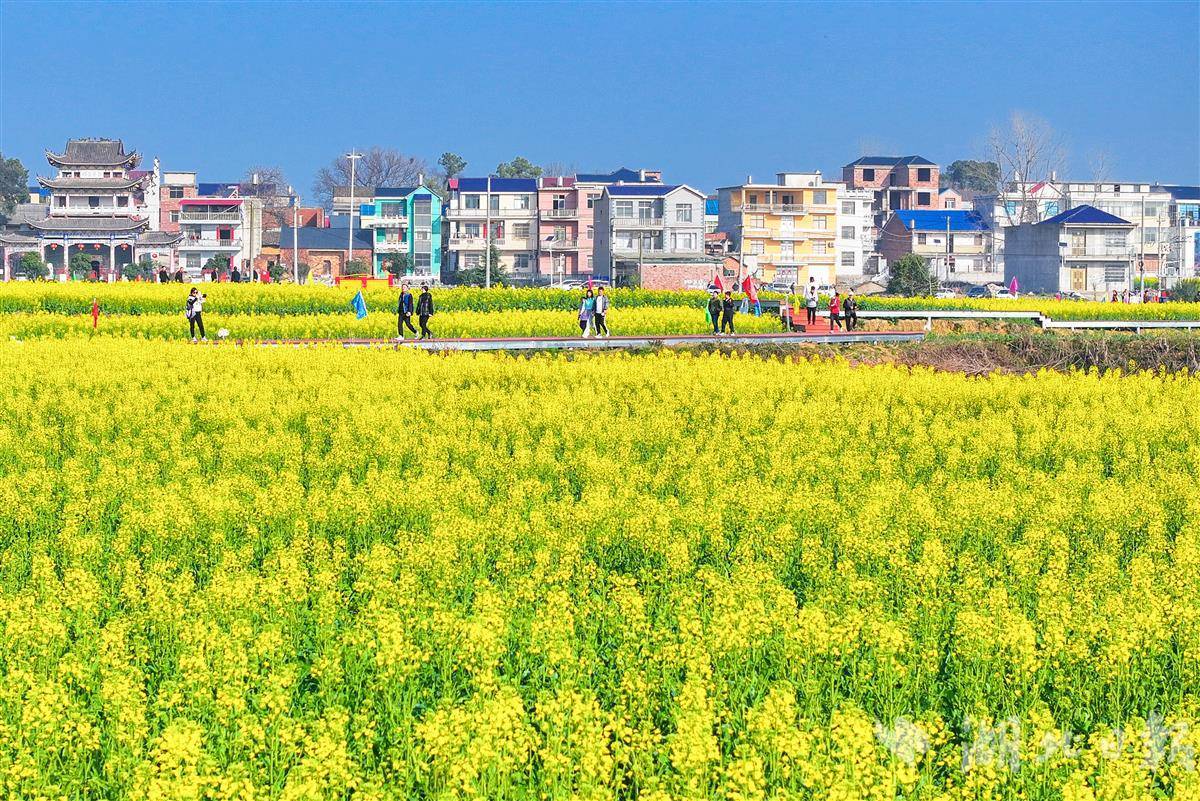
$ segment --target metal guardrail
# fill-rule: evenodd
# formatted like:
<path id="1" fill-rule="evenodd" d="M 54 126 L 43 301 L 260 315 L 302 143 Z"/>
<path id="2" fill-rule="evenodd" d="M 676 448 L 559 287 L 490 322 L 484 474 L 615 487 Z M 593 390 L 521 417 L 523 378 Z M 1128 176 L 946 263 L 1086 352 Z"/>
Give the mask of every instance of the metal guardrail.
<path id="1" fill-rule="evenodd" d="M 856 313 L 859 319 L 926 319 L 926 330 L 931 328 L 933 319 L 999 319 L 1032 320 L 1044 329 L 1088 329 L 1133 330 L 1139 333 L 1144 329 L 1200 329 L 1200 320 L 1055 320 L 1038 311 L 1020 310 L 1002 311 L 952 310 L 913 309 L 909 310 L 881 310 L 861 309 Z M 827 312 L 822 312 L 820 316 L 828 316 Z"/>

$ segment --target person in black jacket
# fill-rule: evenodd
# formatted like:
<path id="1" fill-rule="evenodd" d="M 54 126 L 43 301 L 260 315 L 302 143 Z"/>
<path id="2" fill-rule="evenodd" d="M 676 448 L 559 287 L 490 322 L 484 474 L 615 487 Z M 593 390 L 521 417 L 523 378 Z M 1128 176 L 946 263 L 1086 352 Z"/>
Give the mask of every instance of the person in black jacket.
<path id="1" fill-rule="evenodd" d="M 163 284 L 168 283 L 170 279 L 165 267 L 160 267 L 159 271 L 158 276 L 159 283 Z"/>
<path id="2" fill-rule="evenodd" d="M 846 331 L 853 331 L 857 323 L 857 316 L 858 302 L 851 290 L 842 304 L 842 314 L 846 327 Z"/>
<path id="3" fill-rule="evenodd" d="M 412 316 L 414 312 L 414 303 L 412 294 L 406 283 L 402 283 L 397 309 L 398 317 L 398 338 L 403 340 L 405 325 L 412 334 L 418 333 L 412 324 Z"/>
<path id="4" fill-rule="evenodd" d="M 708 314 L 711 320 L 714 335 L 720 334 L 720 322 L 722 306 L 719 294 L 714 290 L 711 294 L 708 303 Z"/>
<path id="5" fill-rule="evenodd" d="M 416 304 L 416 311 L 418 318 L 420 329 L 420 339 L 429 339 L 433 338 L 427 324 L 430 317 L 435 313 L 433 301 L 427 284 L 422 284 L 422 290 Z"/>
<path id="6" fill-rule="evenodd" d="M 735 334 L 734 323 L 734 316 L 736 306 L 730 291 L 726 291 L 724 300 L 721 305 L 722 310 L 721 321 L 721 332 L 725 334 L 727 328 L 729 334 Z"/>

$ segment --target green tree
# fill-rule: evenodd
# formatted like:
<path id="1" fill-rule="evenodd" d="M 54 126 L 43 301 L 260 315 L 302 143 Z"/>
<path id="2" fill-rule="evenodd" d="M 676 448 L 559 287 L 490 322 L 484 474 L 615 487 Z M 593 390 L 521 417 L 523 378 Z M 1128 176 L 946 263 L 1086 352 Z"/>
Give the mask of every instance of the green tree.
<path id="1" fill-rule="evenodd" d="M 442 167 L 444 174 L 447 179 L 454 178 L 462 174 L 467 165 L 467 161 L 455 153 L 449 152 L 444 152 L 438 160 L 438 164 Z"/>
<path id="2" fill-rule="evenodd" d="M 410 258 L 408 254 L 392 254 L 387 259 L 387 272 L 393 276 L 399 278 L 409 274 L 411 263 Z"/>
<path id="3" fill-rule="evenodd" d="M 46 278 L 49 273 L 49 267 L 38 253 L 34 252 L 26 252 L 21 257 L 16 270 L 17 274 L 23 276 L 29 280 L 40 280 Z"/>
<path id="4" fill-rule="evenodd" d="M 130 263 L 123 265 L 121 269 L 123 277 L 127 280 L 133 280 L 137 278 L 148 279 L 152 278 L 155 271 L 155 264 L 149 256 L 144 255 L 135 263 Z"/>
<path id="5" fill-rule="evenodd" d="M 344 275 L 367 275 L 371 273 L 371 269 L 367 263 L 358 259 L 353 259 L 345 264 Z"/>
<path id="6" fill-rule="evenodd" d="M 230 260 L 228 256 L 220 255 L 216 255 L 207 260 L 204 266 L 204 271 L 211 271 L 215 269 L 218 275 L 227 272 L 230 264 Z"/>
<path id="7" fill-rule="evenodd" d="M 966 189 L 984 192 L 995 191 L 998 187 L 1000 176 L 1000 167 L 996 162 L 990 161 L 964 160 L 955 160 L 941 173 L 940 183 L 943 188 L 948 187 L 960 190 Z"/>
<path id="8" fill-rule="evenodd" d="M 481 257 L 478 266 L 461 269 L 456 271 L 453 276 L 453 282 L 460 285 L 483 286 L 487 284 L 488 275 L 487 262 Z M 492 286 L 509 286 L 509 277 L 500 260 L 500 252 L 493 239 L 489 243 L 485 258 L 490 258 L 490 277 Z"/>
<path id="9" fill-rule="evenodd" d="M 524 157 L 516 157 L 512 161 L 500 163 L 497 168 L 497 175 L 502 178 L 539 178 L 542 174 L 542 168 L 534 164 Z"/>
<path id="10" fill-rule="evenodd" d="M 926 259 L 916 254 L 909 254 L 904 256 L 889 266 L 890 276 L 887 287 L 888 293 L 907 297 L 932 295 L 936 288 L 934 280 L 930 272 Z"/>
<path id="11" fill-rule="evenodd" d="M 71 255 L 68 262 L 68 270 L 72 278 L 76 280 L 81 280 L 87 278 L 93 270 L 92 263 L 92 256 L 84 251 L 78 251 Z"/>
<path id="12" fill-rule="evenodd" d="M 287 273 L 286 266 L 280 261 L 274 260 L 269 262 L 268 261 L 267 272 L 273 282 L 279 282 Z M 303 277 L 307 275 L 307 271 L 303 268 L 301 271 Z"/>
<path id="13" fill-rule="evenodd" d="M 1172 296 L 1178 300 L 1188 302 L 1196 302 L 1200 301 L 1200 278 L 1186 278 L 1178 281 L 1171 290 Z"/>
<path id="14" fill-rule="evenodd" d="M 6 159 L 0 153 L 0 216 L 6 218 L 13 213 L 17 204 L 28 201 L 29 194 L 28 181 L 28 171 L 17 158 L 10 158 Z"/>

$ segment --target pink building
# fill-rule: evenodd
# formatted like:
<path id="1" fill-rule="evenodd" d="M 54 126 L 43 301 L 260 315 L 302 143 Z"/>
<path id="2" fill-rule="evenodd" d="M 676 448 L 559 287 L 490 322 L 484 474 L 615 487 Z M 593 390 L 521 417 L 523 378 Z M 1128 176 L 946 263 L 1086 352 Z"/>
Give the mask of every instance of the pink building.
<path id="1" fill-rule="evenodd" d="M 578 174 L 574 176 L 546 177 L 539 179 L 538 198 L 538 271 L 540 276 L 553 282 L 566 278 L 592 275 L 607 277 L 607 267 L 601 267 L 598 275 L 594 263 L 594 244 L 596 237 L 594 226 L 594 208 L 605 186 L 621 183 L 661 183 L 661 171 L 620 169 L 608 174 Z"/>

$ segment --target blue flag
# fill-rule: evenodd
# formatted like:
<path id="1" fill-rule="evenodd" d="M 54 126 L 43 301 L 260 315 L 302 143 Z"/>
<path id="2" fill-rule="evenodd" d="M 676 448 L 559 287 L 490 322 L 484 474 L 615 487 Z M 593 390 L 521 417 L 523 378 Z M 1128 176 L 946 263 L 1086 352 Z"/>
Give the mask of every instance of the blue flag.
<path id="1" fill-rule="evenodd" d="M 361 290 L 356 293 L 356 294 L 350 303 L 351 308 L 356 314 L 357 319 L 364 319 L 367 315 L 367 308 Z"/>

